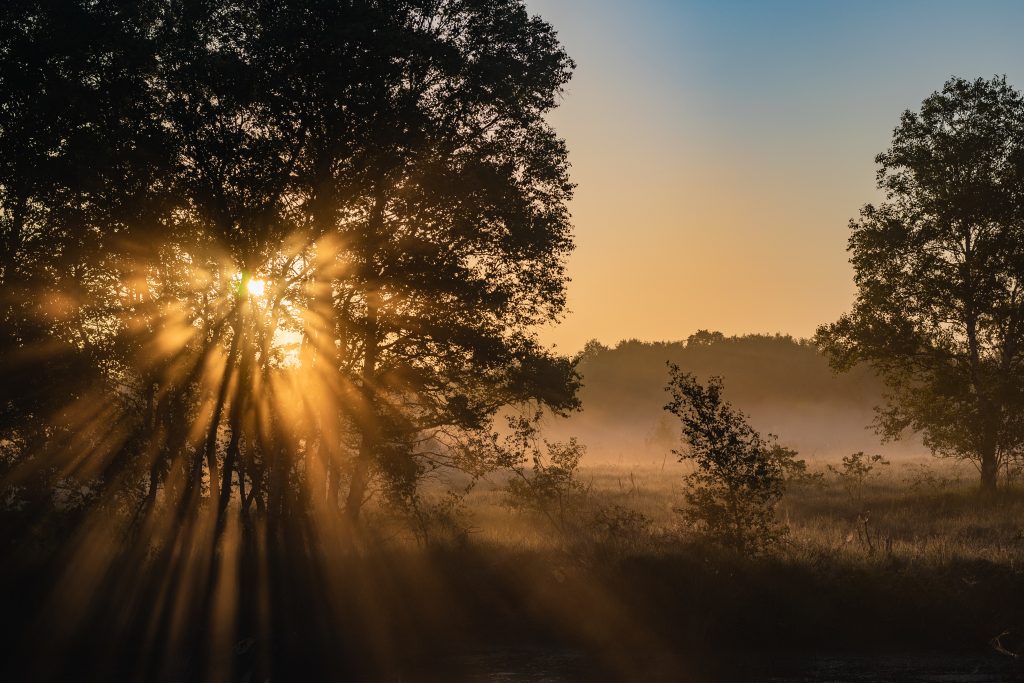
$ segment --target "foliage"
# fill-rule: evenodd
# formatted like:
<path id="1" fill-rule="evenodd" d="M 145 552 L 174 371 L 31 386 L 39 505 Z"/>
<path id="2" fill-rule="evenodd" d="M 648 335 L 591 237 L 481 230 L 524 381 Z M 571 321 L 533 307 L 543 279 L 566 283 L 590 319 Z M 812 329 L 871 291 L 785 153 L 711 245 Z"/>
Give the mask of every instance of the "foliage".
<path id="1" fill-rule="evenodd" d="M 835 377 L 828 362 L 813 342 L 782 335 L 755 335 L 725 336 L 718 332 L 699 331 L 686 342 L 653 342 L 625 340 L 610 348 L 592 340 L 579 355 L 579 371 L 586 380 L 580 394 L 588 410 L 599 410 L 610 415 L 625 414 L 636 419 L 661 403 L 665 360 L 669 360 L 699 377 L 723 376 L 728 383 L 731 399 L 745 405 L 770 401 L 776 403 L 828 403 L 857 409 L 881 397 L 882 386 L 867 368 L 859 368 L 845 376 Z"/>
<path id="2" fill-rule="evenodd" d="M 812 472 L 805 460 L 797 458 L 798 452 L 792 449 L 773 443 L 767 454 L 769 458 L 778 464 L 782 471 L 786 486 L 815 484 L 820 483 L 824 476 L 822 472 Z"/>
<path id="3" fill-rule="evenodd" d="M 908 429 L 922 432 L 927 446 L 938 456 L 968 459 L 980 465 L 982 488 L 994 491 L 1000 464 L 1020 454 L 1024 441 L 1024 347 L 1019 343 L 1024 307 L 1019 290 L 1024 270 L 1024 97 L 1002 77 L 971 81 L 953 78 L 924 101 L 919 112 L 905 111 L 895 131 L 890 148 L 878 156 L 878 184 L 886 199 L 878 205 L 866 205 L 852 223 L 849 249 L 858 291 L 853 310 L 834 323 L 818 329 L 817 340 L 836 368 L 844 370 L 866 362 L 880 374 L 888 388 L 887 405 L 879 411 L 878 428 L 887 438 L 897 438 Z"/>
<path id="4" fill-rule="evenodd" d="M 686 347 L 712 346 L 724 342 L 726 339 L 722 332 L 714 331 L 710 331 L 705 329 L 701 329 L 687 338 Z"/>
<path id="5" fill-rule="evenodd" d="M 849 496 L 856 500 L 860 500 L 864 485 L 871 475 L 878 475 L 876 467 L 887 466 L 891 463 L 882 456 L 877 454 L 867 456 L 864 452 L 860 451 L 843 457 L 841 469 L 829 464 L 827 470 L 836 476 Z"/>
<path id="6" fill-rule="evenodd" d="M 353 525 L 369 498 L 412 501 L 423 478 L 440 468 L 476 471 L 494 463 L 494 453 L 470 449 L 503 406 L 534 403 L 560 414 L 576 407 L 574 363 L 539 344 L 535 328 L 559 318 L 565 304 L 565 261 L 574 246 L 567 206 L 573 192 L 565 145 L 546 120 L 574 69 L 552 29 L 517 0 L 484 3 L 312 0 L 183 3 L 73 0 L 59 3 L 10 2 L 0 12 L 0 272 L 0 357 L 7 380 L 0 389 L 0 440 L 19 452 L 4 456 L 0 476 L 13 471 L 19 507 L 31 496 L 41 511 L 60 480 L 126 500 L 126 509 L 185 518 L 213 508 L 221 529 L 234 501 L 247 519 L 264 516 L 272 526 L 316 509 L 343 510 Z"/>
<path id="7" fill-rule="evenodd" d="M 604 542 L 618 549 L 635 549 L 642 546 L 651 534 L 653 522 L 649 516 L 637 510 L 629 508 L 619 504 L 600 505 L 593 515 L 592 525 L 599 536 Z"/>
<path id="8" fill-rule="evenodd" d="M 686 520 L 711 539 L 740 552 L 762 553 L 779 541 L 787 529 L 776 520 L 775 507 L 783 495 L 787 472 L 801 468 L 793 462 L 796 452 L 776 446 L 774 437 L 764 438 L 749 426 L 744 415 L 722 398 L 722 380 L 713 377 L 705 386 L 670 362 L 670 379 L 667 388 L 672 397 L 665 409 L 680 419 L 685 450 L 674 451 L 681 461 L 692 461 L 697 468 L 685 478 L 688 487 L 686 494 L 687 507 L 680 511 Z"/>
<path id="9" fill-rule="evenodd" d="M 910 491 L 929 493 L 937 493 L 960 485 L 960 479 L 959 475 L 955 477 L 945 475 L 926 464 L 908 464 L 908 475 L 905 482 Z"/>
<path id="10" fill-rule="evenodd" d="M 419 494 L 402 502 L 400 508 L 407 517 L 408 526 L 412 529 L 417 541 L 424 545 L 436 545 L 444 543 L 463 545 L 467 542 L 472 529 L 469 520 L 470 515 L 465 502 L 465 497 L 469 490 L 448 490 L 439 499 L 429 499 Z"/>
<path id="11" fill-rule="evenodd" d="M 590 488 L 578 479 L 579 462 L 585 453 L 585 448 L 573 438 L 567 442 L 545 443 L 546 457 L 539 447 L 535 446 L 529 456 L 529 470 L 525 459 L 512 468 L 513 474 L 506 487 L 506 499 L 510 509 L 543 515 L 559 532 L 568 533 L 579 522 Z"/>
<path id="12" fill-rule="evenodd" d="M 838 377 L 830 368 L 827 359 L 813 343 L 779 335 L 726 336 L 711 332 L 687 342 L 666 342 L 627 341 L 608 347 L 596 342 L 587 345 L 578 357 L 577 369 L 584 380 L 578 396 L 586 409 L 551 427 L 551 438 L 564 439 L 575 434 L 587 441 L 593 459 L 615 459 L 621 454 L 632 454 L 639 463 L 648 452 L 659 459 L 669 455 L 675 440 L 674 420 L 660 409 L 664 403 L 664 363 L 668 359 L 704 381 L 711 376 L 722 376 L 727 386 L 727 398 L 747 412 L 754 427 L 768 426 L 786 434 L 789 444 L 802 452 L 855 451 L 863 445 L 864 428 L 871 420 L 872 408 L 883 400 L 883 385 L 868 367 L 861 366 Z"/>

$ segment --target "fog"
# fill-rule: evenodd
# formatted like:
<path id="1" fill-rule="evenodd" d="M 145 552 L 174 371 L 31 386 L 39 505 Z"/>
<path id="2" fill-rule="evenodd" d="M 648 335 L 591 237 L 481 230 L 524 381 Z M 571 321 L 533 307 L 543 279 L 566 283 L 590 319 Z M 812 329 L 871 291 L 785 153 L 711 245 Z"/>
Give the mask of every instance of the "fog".
<path id="1" fill-rule="evenodd" d="M 624 341 L 612 348 L 591 341 L 581 354 L 579 366 L 583 384 L 580 394 L 582 410 L 565 419 L 551 418 L 544 429 L 549 440 L 577 437 L 588 446 L 588 461 L 657 466 L 672 458 L 671 449 L 679 446 L 678 425 L 663 409 L 666 400 L 667 362 L 673 362 L 702 379 L 717 375 L 723 378 L 727 398 L 750 418 L 751 423 L 758 431 L 777 435 L 781 444 L 797 449 L 803 458 L 832 460 L 856 451 L 879 453 L 891 458 L 917 457 L 928 454 L 917 435 L 907 434 L 900 441 L 883 444 L 873 428 L 874 408 L 884 402 L 882 384 L 867 367 L 836 375 L 813 343 L 787 336 L 749 335 L 734 337 L 702 331 L 681 342 Z"/>

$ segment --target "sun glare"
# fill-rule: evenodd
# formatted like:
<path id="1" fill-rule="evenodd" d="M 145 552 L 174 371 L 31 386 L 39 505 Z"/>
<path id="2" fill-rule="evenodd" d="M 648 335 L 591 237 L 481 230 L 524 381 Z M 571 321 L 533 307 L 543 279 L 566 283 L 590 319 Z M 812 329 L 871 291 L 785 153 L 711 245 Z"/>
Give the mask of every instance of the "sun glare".
<path id="1" fill-rule="evenodd" d="M 250 296 L 261 297 L 264 295 L 266 287 L 266 282 L 258 279 L 249 279 L 246 284 L 246 288 Z"/>

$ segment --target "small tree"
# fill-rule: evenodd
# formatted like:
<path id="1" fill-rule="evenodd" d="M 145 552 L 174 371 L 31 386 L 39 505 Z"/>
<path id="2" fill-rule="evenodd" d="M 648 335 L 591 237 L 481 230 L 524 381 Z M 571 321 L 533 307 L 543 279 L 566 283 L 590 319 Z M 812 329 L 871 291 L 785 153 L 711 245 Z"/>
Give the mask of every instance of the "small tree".
<path id="1" fill-rule="evenodd" d="M 890 465 L 889 461 L 879 454 L 868 456 L 862 450 L 842 458 L 842 467 L 838 468 L 832 465 L 827 465 L 827 470 L 836 476 L 852 500 L 859 501 L 865 484 L 873 473 L 877 475 L 877 467 Z"/>
<path id="2" fill-rule="evenodd" d="M 746 416 L 722 398 L 722 379 L 715 377 L 704 386 L 692 375 L 669 362 L 670 378 L 667 390 L 673 398 L 664 408 L 680 419 L 685 450 L 673 450 L 681 461 L 693 461 L 697 469 L 685 477 L 688 488 L 686 495 L 687 507 L 679 511 L 685 519 L 715 541 L 741 552 L 761 553 L 777 542 L 788 529 L 776 519 L 775 507 L 783 495 L 787 472 L 794 468 L 796 452 L 778 447 L 774 435 L 764 438 L 747 423 Z"/>

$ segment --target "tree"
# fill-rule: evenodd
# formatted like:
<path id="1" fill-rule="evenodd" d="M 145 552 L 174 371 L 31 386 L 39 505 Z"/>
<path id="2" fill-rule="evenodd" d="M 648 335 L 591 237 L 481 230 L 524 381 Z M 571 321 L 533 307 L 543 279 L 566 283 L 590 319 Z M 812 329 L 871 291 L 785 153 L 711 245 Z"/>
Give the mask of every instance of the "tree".
<path id="1" fill-rule="evenodd" d="M 414 509 L 422 531 L 431 510 L 420 483 L 433 468 L 458 468 L 474 477 L 505 462 L 493 445 L 492 420 L 508 404 L 563 413 L 577 405 L 574 362 L 542 346 L 536 329 L 562 316 L 573 235 L 567 206 L 573 192 L 565 144 L 546 121 L 573 69 L 552 28 L 516 0 L 68 0 L 61 2 L 14 0 L 0 5 L 0 359 L 0 536 L 13 563 L 55 550 L 53 614 L 35 619 L 41 630 L 79 635 L 89 622 L 112 623 L 112 642 L 132 642 L 134 625 L 146 623 L 145 669 L 108 678 L 154 678 L 165 662 L 206 661 L 215 679 L 246 607 L 259 604 L 259 619 L 302 613 L 289 587 L 327 574 L 320 562 L 338 557 L 369 498 Z M 131 596 L 102 605 L 93 595 Z"/>
<path id="2" fill-rule="evenodd" d="M 272 521 L 307 512 L 312 500 L 345 509 L 353 522 L 374 485 L 398 500 L 411 498 L 424 473 L 439 466 L 476 470 L 499 457 L 470 451 L 501 406 L 538 402 L 560 413 L 576 406 L 574 363 L 539 344 L 536 327 L 559 318 L 565 303 L 565 261 L 573 246 L 567 203 L 573 193 L 565 145 L 545 120 L 574 68 L 551 27 L 514 0 L 487 3 L 311 0 L 183 3 L 83 1 L 51 6 L 19 1 L 4 6 L 1 80 L 10 96 L 0 109 L 2 257 L 4 352 L 10 360 L 45 353 L 49 366 L 76 364 L 46 389 L 67 403 L 35 411 L 52 422 L 63 411 L 67 450 L 57 447 L 53 430 L 38 430 L 43 444 L 21 450 L 21 471 L 42 450 L 89 467 L 69 468 L 89 483 L 142 493 L 151 509 L 162 490 L 183 516 L 208 507 L 222 520 L 231 501 Z M 7 385 L 3 439 L 24 430 L 26 386 Z"/>
<path id="3" fill-rule="evenodd" d="M 680 419 L 685 450 L 672 450 L 681 461 L 692 461 L 697 468 L 685 477 L 688 488 L 685 495 L 688 506 L 679 511 L 689 523 L 697 527 L 709 538 L 739 552 L 762 552 L 777 542 L 787 530 L 776 520 L 775 507 L 783 495 L 787 473 L 793 469 L 795 452 L 778 446 L 773 437 L 764 438 L 747 423 L 746 417 L 722 397 L 722 379 L 714 377 L 704 386 L 692 375 L 669 362 L 670 379 L 666 388 L 672 399 L 664 408 Z"/>
<path id="4" fill-rule="evenodd" d="M 111 334 L 109 301 L 93 300 L 88 294 L 117 286 L 117 273 L 108 267 L 124 255 L 116 246 L 130 226 L 140 231 L 153 224 L 151 209 L 159 204 L 159 126 L 149 116 L 153 102 L 147 98 L 146 78 L 152 74 L 153 54 L 142 30 L 155 18 L 152 2 L 37 3 L 14 0 L 0 11 L 0 157 L 0 367 L 5 379 L 0 385 L 0 439 L 10 439 L 16 453 L 3 464 L 19 470 L 8 483 L 46 504 L 57 473 L 80 468 L 58 460 L 61 450 L 76 438 L 82 444 L 101 437 L 81 423 L 83 412 L 100 403 L 104 390 L 111 405 L 127 409 L 129 401 L 118 385 L 121 362 Z M 122 411 L 102 428 L 129 442 L 130 418 Z"/>
<path id="5" fill-rule="evenodd" d="M 286 286 L 330 322 L 337 345 L 324 345 L 321 332 L 309 326 L 302 333 L 311 350 L 310 363 L 334 365 L 341 372 L 347 398 L 341 407 L 341 431 L 352 432 L 345 505 L 349 518 L 357 519 L 372 477 L 385 478 L 388 490 L 408 496 L 426 469 L 454 464 L 469 452 L 459 445 L 466 433 L 484 428 L 501 405 L 537 399 L 559 412 L 574 407 L 576 382 L 571 362 L 543 350 L 532 331 L 538 324 L 558 318 L 564 303 L 564 262 L 572 246 L 566 203 L 572 194 L 564 145 L 544 119 L 573 68 L 548 25 L 529 15 L 519 1 L 480 5 L 448 2 L 365 6 L 359 11 L 369 33 L 358 38 L 387 52 L 359 58 L 366 73 L 354 79 L 356 93 L 324 91 L 321 80 L 302 79 L 306 67 L 336 61 L 338 46 L 352 43 L 350 22 L 324 20 L 346 9 L 319 2 L 317 14 L 297 13 L 286 20 L 301 24 L 280 32 L 298 38 L 296 71 L 278 79 L 296 89 L 295 102 L 328 102 L 327 112 L 345 111 L 344 119 L 323 122 L 319 111 L 311 113 L 315 155 L 307 163 L 315 236 L 328 235 L 343 249 L 318 249 L 320 264 Z M 331 300 L 310 301 L 302 290 L 312 279 Z M 355 145 L 338 145 L 337 130 L 356 135 Z M 363 56 L 359 41 L 348 50 Z M 336 452 L 337 442 L 323 443 Z"/>
<path id="6" fill-rule="evenodd" d="M 687 347 L 708 346 L 725 341 L 725 337 L 723 333 L 716 331 L 710 331 L 701 329 L 688 337 L 686 343 Z"/>
<path id="7" fill-rule="evenodd" d="M 1024 439 L 1024 347 L 1021 343 L 1024 315 L 1024 98 L 1001 77 L 971 81 L 953 78 L 924 101 L 919 112 L 906 111 L 894 132 L 891 148 L 878 156 L 878 185 L 886 197 L 879 205 L 866 205 L 851 225 L 849 248 L 858 291 L 853 310 L 834 323 L 819 328 L 816 340 L 840 371 L 864 362 L 877 371 L 888 387 L 887 405 L 879 409 L 877 427 L 886 438 L 897 438 L 909 428 L 923 433 L 925 443 L 935 455 L 970 460 L 979 466 L 983 490 L 995 490 L 1000 464 L 1020 455 Z"/>

